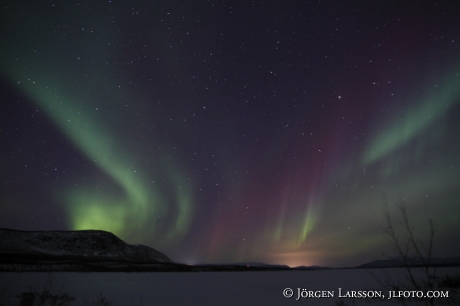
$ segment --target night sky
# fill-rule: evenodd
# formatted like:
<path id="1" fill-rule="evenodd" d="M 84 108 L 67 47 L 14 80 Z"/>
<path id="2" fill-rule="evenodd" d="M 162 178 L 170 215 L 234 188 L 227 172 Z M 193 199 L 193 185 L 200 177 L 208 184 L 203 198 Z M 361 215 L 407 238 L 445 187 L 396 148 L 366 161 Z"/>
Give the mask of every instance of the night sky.
<path id="1" fill-rule="evenodd" d="M 98 1 L 3 1 L 1 6 L 0 149 L 0 227 L 27 230 L 65 230 L 98 229 L 110 231 L 131 244 L 143 244 L 156 248 L 177 262 L 198 263 L 253 261 L 291 265 L 326 265 L 335 267 L 356 265 L 392 254 L 386 235 L 385 208 L 396 220 L 398 203 L 404 203 L 417 232 L 425 239 L 430 217 L 438 226 L 434 249 L 436 257 L 460 256 L 460 7 L 456 1 L 155 1 L 102 0 Z"/>

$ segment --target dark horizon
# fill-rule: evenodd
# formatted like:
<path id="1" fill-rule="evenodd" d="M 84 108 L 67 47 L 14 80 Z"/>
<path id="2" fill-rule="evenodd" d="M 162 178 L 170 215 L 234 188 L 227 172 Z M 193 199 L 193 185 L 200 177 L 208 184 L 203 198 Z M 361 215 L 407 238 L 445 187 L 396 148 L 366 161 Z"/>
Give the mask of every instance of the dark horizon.
<path id="1" fill-rule="evenodd" d="M 273 266 L 286 266 L 290 269 L 303 269 L 302 267 L 308 268 L 331 269 L 345 269 L 368 268 L 374 268 L 395 267 L 394 264 L 389 266 L 376 265 L 377 262 L 398 261 L 401 266 L 395 266 L 398 267 L 405 267 L 402 255 L 390 256 L 386 254 L 379 258 L 375 258 L 367 262 L 362 262 L 353 266 L 328 266 L 312 264 L 307 266 L 305 265 L 290 266 L 286 264 L 280 263 L 258 262 L 254 261 L 234 262 L 205 262 L 189 263 L 172 260 L 173 263 L 181 265 L 196 266 L 228 266 L 251 265 L 251 268 L 258 268 L 254 265 L 267 265 L 266 269 L 273 269 Z M 429 267 L 441 267 L 460 266 L 460 257 L 448 257 L 440 258 L 424 253 L 423 256 L 431 256 Z M 79 230 L 54 230 L 50 229 L 46 230 L 26 230 L 10 228 L 0 228 L 0 232 L 2 230 L 21 232 L 39 233 L 46 232 L 105 232 L 113 235 L 113 233 L 102 230 L 89 229 Z M 422 259 L 426 261 L 426 257 L 420 259 L 419 255 L 410 253 L 413 255 L 407 256 L 408 262 L 415 267 L 426 267 L 425 263 L 421 262 Z M 129 245 L 136 246 L 136 244 L 132 244 L 121 239 L 121 240 Z M 223 271 L 226 269 L 222 267 L 219 271 Z M 160 250 L 154 248 L 154 250 L 161 252 Z M 116 238 L 121 238 L 115 235 Z"/>
<path id="2" fill-rule="evenodd" d="M 3 97 L 0 106 L 0 227 L 28 230 L 69 230 L 94 229 L 110 231 L 130 244 L 142 244 L 155 248 L 179 262 L 260 262 L 290 265 L 351 266 L 379 258 L 391 248 L 386 235 L 385 205 L 396 222 L 399 204 L 404 204 L 420 238 L 428 238 L 428 218 L 439 226 L 434 245 L 434 257 L 460 257 L 460 245 L 456 242 L 460 234 L 460 137 L 460 48 L 459 7 L 449 0 L 423 4 L 410 1 L 399 3 L 356 1 L 291 2 L 287 4 L 249 2 L 245 3 L 171 1 L 167 3 L 138 0 L 128 1 L 45 3 L 5 1 L 1 12 L 2 28 L 0 88 Z"/>

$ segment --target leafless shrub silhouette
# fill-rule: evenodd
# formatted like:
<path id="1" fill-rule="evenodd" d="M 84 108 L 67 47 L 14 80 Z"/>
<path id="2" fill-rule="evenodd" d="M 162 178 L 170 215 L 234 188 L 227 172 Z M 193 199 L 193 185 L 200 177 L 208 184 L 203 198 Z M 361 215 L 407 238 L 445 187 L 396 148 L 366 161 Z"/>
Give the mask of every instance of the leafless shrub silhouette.
<path id="1" fill-rule="evenodd" d="M 399 221 L 402 228 L 398 231 L 393 218 L 389 212 L 387 203 L 385 203 L 386 233 L 395 252 L 398 260 L 401 261 L 404 272 L 403 279 L 395 279 L 384 268 L 385 279 L 381 280 L 374 276 L 382 287 L 390 291 L 420 291 L 424 292 L 438 290 L 442 288 L 448 288 L 453 290 L 448 298 L 441 299 L 427 298 L 422 299 L 426 305 L 434 305 L 439 303 L 448 304 L 457 304 L 458 300 L 453 296 L 460 287 L 460 277 L 447 275 L 442 277 L 437 277 L 436 272 L 436 266 L 433 262 L 433 248 L 435 235 L 437 231 L 437 227 L 431 219 L 428 220 L 429 230 L 427 239 L 424 241 L 417 237 L 414 226 L 410 221 L 407 209 L 401 201 L 398 205 Z M 401 303 L 406 304 L 413 300 L 410 298 L 397 299 Z M 420 271 L 422 271 L 422 275 L 420 278 Z M 420 301 L 421 297 L 416 299 Z"/>

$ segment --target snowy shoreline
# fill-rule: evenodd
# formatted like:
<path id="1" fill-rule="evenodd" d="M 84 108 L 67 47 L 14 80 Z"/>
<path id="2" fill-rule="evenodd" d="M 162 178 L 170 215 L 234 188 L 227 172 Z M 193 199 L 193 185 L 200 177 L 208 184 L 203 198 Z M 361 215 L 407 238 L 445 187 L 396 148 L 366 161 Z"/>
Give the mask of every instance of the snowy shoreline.
<path id="1" fill-rule="evenodd" d="M 87 302 L 93 301 L 100 295 L 117 305 L 213 305 L 217 304 L 222 305 L 291 305 L 296 302 L 297 295 L 287 298 L 283 296 L 283 290 L 290 288 L 296 292 L 301 289 L 339 292 L 337 288 L 341 288 L 342 292 L 349 290 L 384 290 L 377 280 L 384 280 L 386 272 L 396 279 L 404 279 L 404 269 L 400 268 L 390 269 L 340 269 L 297 271 L 266 271 L 262 273 L 252 272 L 239 272 L 235 273 L 221 272 L 191 273 L 187 272 L 151 273 L 143 273 L 55 272 L 50 274 L 55 278 L 53 290 L 65 292 L 77 298 L 71 305 L 83 305 Z M 30 291 L 31 287 L 40 292 L 50 273 L 42 272 L 2 272 L 0 276 L 0 283 L 3 305 L 19 305 L 18 293 Z M 302 301 L 309 304 L 320 305 L 332 305 L 340 299 L 336 295 L 332 298 L 316 298 L 312 301 Z M 441 276 L 447 274 L 456 275 L 460 274 L 460 267 L 453 268 L 437 268 L 437 275 Z M 367 303 L 369 299 L 352 299 L 358 305 Z"/>

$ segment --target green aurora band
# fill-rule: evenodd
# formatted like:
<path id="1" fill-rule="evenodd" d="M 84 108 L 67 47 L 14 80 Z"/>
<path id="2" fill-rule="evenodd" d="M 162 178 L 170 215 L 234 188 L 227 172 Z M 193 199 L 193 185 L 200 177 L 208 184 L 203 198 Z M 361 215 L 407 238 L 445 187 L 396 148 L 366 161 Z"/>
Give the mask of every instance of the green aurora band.
<path id="1" fill-rule="evenodd" d="M 57 199 L 64 201 L 71 224 L 71 230 L 97 229 L 109 231 L 125 239 L 137 240 L 155 235 L 157 229 L 167 230 L 168 234 L 155 243 L 160 246 L 167 242 L 176 243 L 187 233 L 192 217 L 192 203 L 190 189 L 184 177 L 171 163 L 161 169 L 168 178 L 170 186 L 181 186 L 175 189 L 174 199 L 168 199 L 169 195 L 163 194 L 152 184 L 147 183 L 147 178 L 135 161 L 136 157 L 131 155 L 122 148 L 114 138 L 114 134 L 108 132 L 95 116 L 87 110 L 93 101 L 86 101 L 82 103 L 81 98 L 63 90 L 64 84 L 58 76 L 46 80 L 44 76 L 27 71 L 27 75 L 14 73 L 16 69 L 10 67 L 8 78 L 12 83 L 17 83 L 20 90 L 28 95 L 37 106 L 47 114 L 61 132 L 72 141 L 81 152 L 87 156 L 122 190 L 122 194 L 118 196 L 103 194 L 95 186 L 77 187 L 73 186 L 64 191 L 57 192 Z M 176 221 L 172 225 L 159 223 L 158 217 L 167 213 L 176 215 Z"/>
<path id="2" fill-rule="evenodd" d="M 408 143 L 420 134 L 436 123 L 452 109 L 456 103 L 460 102 L 460 76 L 456 74 L 445 82 L 444 86 L 437 91 L 427 95 L 425 99 L 407 111 L 407 115 L 404 119 L 395 118 L 397 121 L 389 127 L 378 134 L 374 139 L 366 150 L 361 163 L 366 166 L 384 158 L 403 145 Z"/>

